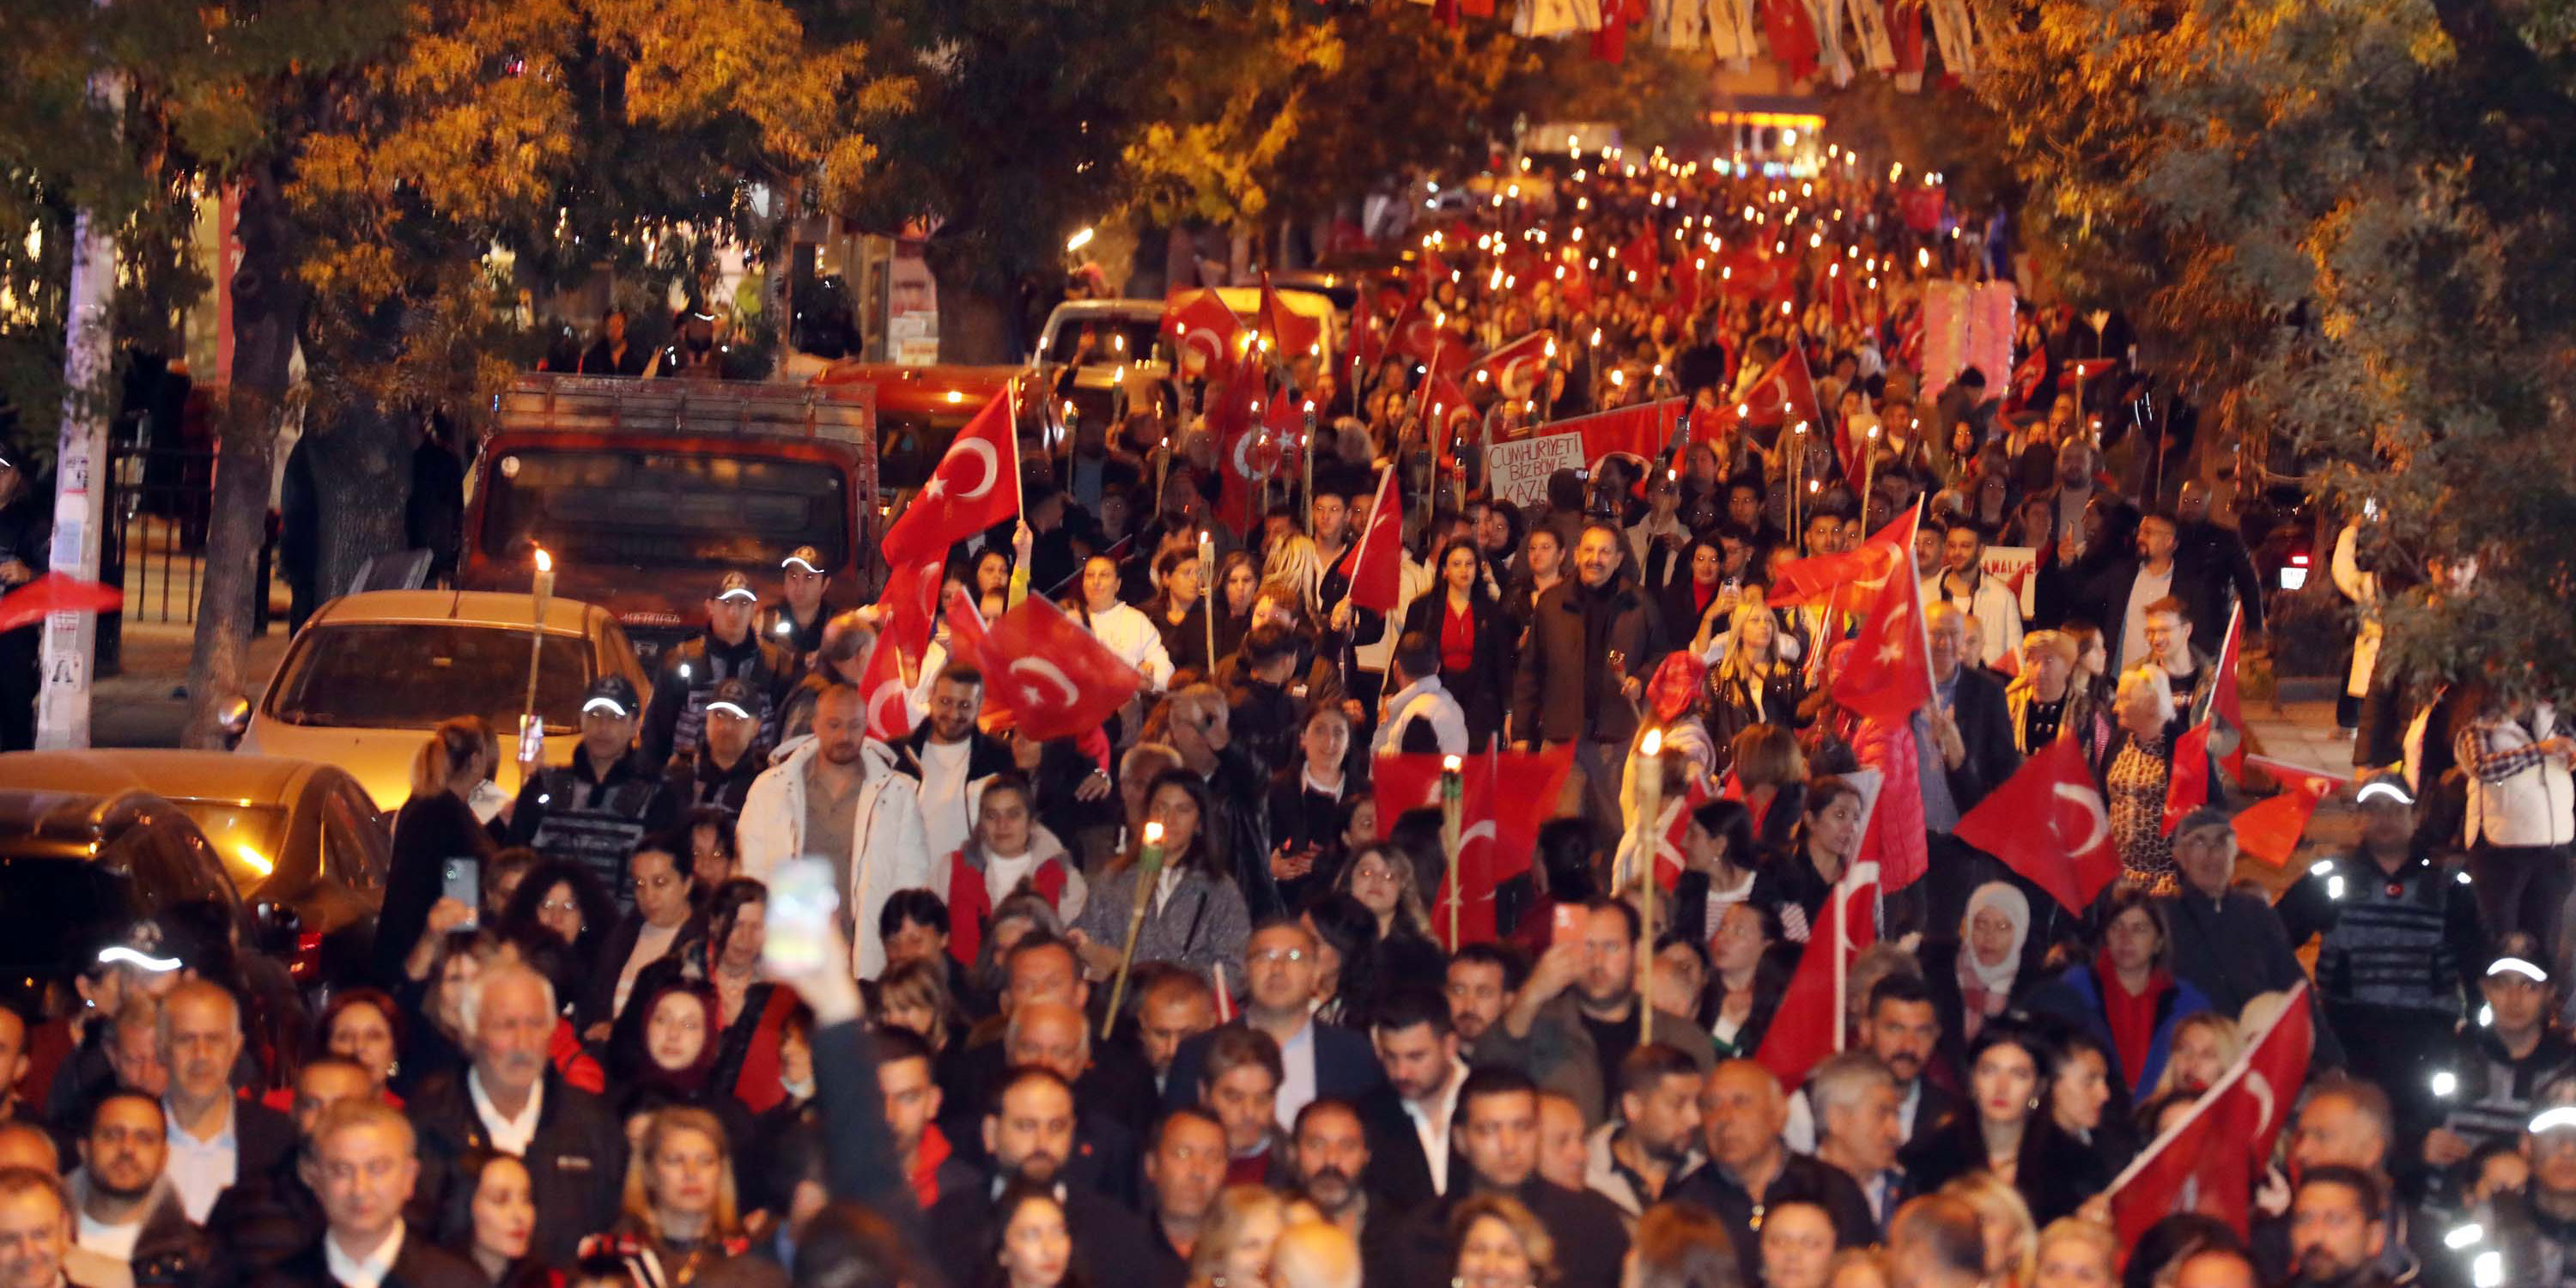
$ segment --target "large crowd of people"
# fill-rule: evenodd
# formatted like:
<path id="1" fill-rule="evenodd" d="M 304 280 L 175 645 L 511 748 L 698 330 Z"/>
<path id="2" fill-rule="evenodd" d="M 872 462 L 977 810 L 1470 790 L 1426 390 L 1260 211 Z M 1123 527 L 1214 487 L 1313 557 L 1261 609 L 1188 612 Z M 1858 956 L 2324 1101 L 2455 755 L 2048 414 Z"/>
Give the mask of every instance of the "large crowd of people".
<path id="1" fill-rule="evenodd" d="M 651 694 L 610 676 L 584 695 L 577 750 L 503 798 L 495 731 L 460 717 L 425 740 L 400 814 L 374 954 L 332 978 L 294 982 L 193 904 L 103 936 L 37 1012 L 0 1011 L 0 1288 L 335 1283 L 360 1288 L 1000 1285 L 1924 1288 L 2576 1283 L 2576 1048 L 2562 1026 L 2571 746 L 2539 712 L 2455 700 L 2457 739 L 2373 761 L 2353 791 L 2361 839 L 2267 890 L 2239 882 L 2232 765 L 2240 728 L 2198 745 L 2230 627 L 2262 633 L 2262 586 L 2177 417 L 2132 415 L 2136 375 L 2076 366 L 2119 347 L 2060 309 L 2021 307 L 2015 372 L 1922 374 L 1927 287 L 2010 276 L 2008 236 L 1965 235 L 1851 162 L 1792 176 L 1603 156 L 1426 231 L 1421 260 L 1351 324 L 1382 362 L 1283 362 L 1268 394 L 1313 399 L 1328 430 L 1232 525 L 1201 366 L 1115 424 L 1077 424 L 1063 456 L 1031 464 L 1018 518 L 951 552 L 949 576 L 987 618 L 1046 594 L 1144 680 L 1136 702 L 1082 737 L 1025 738 L 986 710 L 986 677 L 938 643 L 908 666 L 898 737 L 859 686 L 886 610 L 840 603 L 812 552 L 784 552 L 773 606 L 745 570 L 708 589 L 704 634 L 664 653 Z M 2303 982 L 2316 1038 L 2306 1086 L 2269 1088 L 2289 1129 L 2241 1178 L 2242 1226 L 2181 1203 L 2129 1240 L 2114 1233 L 2115 1182 L 2229 1072 Z M 1933 698 L 1904 722 L 1862 715 L 1835 698 L 1858 614 L 1781 594 L 1784 572 L 1920 512 L 1914 550 Z M 1460 883 L 1438 808 L 1373 790 L 1390 757 L 1560 756 L 1565 784 L 1472 936 L 1435 913 Z M 1952 832 L 2030 758 L 2064 740 L 2090 769 L 2122 876 L 2076 908 Z M 1784 1082 L 1765 1038 L 1813 1018 L 1784 1005 L 1871 833 L 1922 853 L 1921 875 L 1861 903 L 1876 942 L 1848 964 L 1830 1052 Z M 1526 505 L 1493 492 L 1489 456 L 1548 422 L 1670 396 L 1694 409 L 1663 449 L 1561 471 Z M 1384 468 L 1403 476 L 1401 593 L 1393 610 L 1357 605 L 1351 585 Z M 1646 731 L 1660 735 L 1679 876 L 1617 857 L 1642 824 L 1629 766 Z M 1551 339 L 1536 375 L 1456 374 L 1470 406 L 1430 416 L 1438 347 L 1496 350 L 1532 333 Z M 1751 410 L 1801 355 L 1816 402 Z M 2173 779 L 2202 774 L 2210 802 L 2168 821 Z M 1990 570 L 1994 546 L 2033 551 L 2025 585 Z M 1404 323 L 1427 316 L 1444 337 L 1417 363 Z M 792 885 L 824 859 L 837 911 Z M 441 884 L 455 858 L 475 858 L 479 892 Z M 774 952 L 792 913 L 811 953 Z"/>

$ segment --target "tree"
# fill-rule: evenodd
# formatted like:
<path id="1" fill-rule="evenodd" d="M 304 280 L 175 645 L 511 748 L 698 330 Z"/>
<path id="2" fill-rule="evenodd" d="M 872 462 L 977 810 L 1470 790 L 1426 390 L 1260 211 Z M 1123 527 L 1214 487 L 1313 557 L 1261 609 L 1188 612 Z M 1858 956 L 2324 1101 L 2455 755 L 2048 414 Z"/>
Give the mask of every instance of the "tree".
<path id="1" fill-rule="evenodd" d="M 2296 452 L 2307 486 L 2346 515 L 2375 500 L 2392 582 L 2416 584 L 2389 613 L 2388 658 L 2421 680 L 2488 677 L 2513 694 L 2564 693 L 2576 679 L 2576 642 L 2563 627 L 2576 568 L 2576 415 L 2563 391 L 2576 346 L 2576 287 L 2563 271 L 2576 235 L 2563 213 L 2576 155 L 2576 5 L 2566 0 L 2041 0 L 1988 26 L 2000 39 L 1980 88 L 2006 123 L 2005 152 L 2035 196 L 2024 227 L 2032 241 L 2061 242 L 2090 292 L 2128 304 L 2142 330 L 2166 342 L 2230 428 Z"/>

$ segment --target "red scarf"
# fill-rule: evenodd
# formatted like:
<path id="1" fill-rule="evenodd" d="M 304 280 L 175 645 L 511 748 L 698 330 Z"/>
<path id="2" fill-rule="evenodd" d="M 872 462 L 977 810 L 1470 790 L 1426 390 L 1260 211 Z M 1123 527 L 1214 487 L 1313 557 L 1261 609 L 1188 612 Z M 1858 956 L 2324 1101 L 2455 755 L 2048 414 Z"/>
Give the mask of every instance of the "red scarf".
<path id="1" fill-rule="evenodd" d="M 993 909 L 983 870 L 967 861 L 962 848 L 951 855 L 949 885 L 950 945 L 952 956 L 961 964 L 972 966 L 977 959 L 983 933 L 990 923 Z M 1066 883 L 1066 871 L 1060 855 L 1039 863 L 1027 880 L 1052 908 L 1060 909 L 1062 892 Z"/>
<path id="2" fill-rule="evenodd" d="M 916 1163 L 908 1179 L 923 1210 L 928 1211 L 941 1197 L 937 1174 L 940 1167 L 951 1155 L 952 1148 L 939 1127 L 933 1123 L 925 1125 Z"/>
<path id="3" fill-rule="evenodd" d="M 2153 1045 L 2160 999 L 2170 987 L 2170 978 L 2161 968 L 2151 973 L 2141 994 L 2128 994 L 2114 971 L 2100 970 L 2097 975 L 2106 1022 L 2120 1060 L 2122 1074 L 2135 1094 L 2140 1088 L 2140 1075 L 2147 1065 Z"/>

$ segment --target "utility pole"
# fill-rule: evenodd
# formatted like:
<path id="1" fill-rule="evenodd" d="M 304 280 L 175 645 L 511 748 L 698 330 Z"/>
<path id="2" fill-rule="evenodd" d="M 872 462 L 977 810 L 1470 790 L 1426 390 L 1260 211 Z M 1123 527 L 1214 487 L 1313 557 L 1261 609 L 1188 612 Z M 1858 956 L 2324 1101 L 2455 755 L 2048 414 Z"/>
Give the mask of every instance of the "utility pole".
<path id="1" fill-rule="evenodd" d="M 112 467 L 108 447 L 108 374 L 112 360 L 111 311 L 115 292 L 116 252 L 114 237 L 94 205 L 84 205 L 76 216 L 67 315 L 66 389 L 56 463 L 57 486 L 49 570 L 86 581 L 99 579 L 104 524 L 115 521 L 104 509 L 106 471 Z M 90 745 L 92 689 L 97 617 L 96 613 L 54 613 L 47 618 L 41 645 L 36 745 L 40 749 L 83 749 Z M 87 87 L 92 106 L 112 118 L 122 111 L 126 87 L 121 73 L 103 65 L 93 71 Z M 93 44 L 94 56 L 104 58 L 104 45 Z M 110 0 L 98 0 L 97 7 L 103 14 Z"/>

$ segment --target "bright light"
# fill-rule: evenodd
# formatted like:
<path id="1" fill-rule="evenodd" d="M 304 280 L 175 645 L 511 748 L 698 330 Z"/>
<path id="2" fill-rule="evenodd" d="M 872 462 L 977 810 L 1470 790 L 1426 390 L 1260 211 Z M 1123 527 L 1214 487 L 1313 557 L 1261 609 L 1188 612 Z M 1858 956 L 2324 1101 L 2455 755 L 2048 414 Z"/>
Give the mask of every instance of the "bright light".
<path id="1" fill-rule="evenodd" d="M 1928 248 L 1919 248 L 1918 253 L 1918 267 L 1928 269 L 1931 261 Z"/>
<path id="2" fill-rule="evenodd" d="M 1793 129 L 1783 129 L 1781 137 L 1783 147 L 1794 147 L 1797 142 L 1797 132 Z"/>
<path id="3" fill-rule="evenodd" d="M 1096 229 L 1092 227 L 1085 227 L 1070 237 L 1067 242 L 1066 249 L 1068 253 L 1077 252 L 1092 242 L 1096 235 Z"/>
<path id="4" fill-rule="evenodd" d="M 1645 732 L 1640 744 L 1640 750 L 1643 755 L 1652 757 L 1660 754 L 1662 743 L 1661 729 L 1651 728 Z"/>
<path id="5" fill-rule="evenodd" d="M 242 862 L 264 876 L 273 873 L 273 862 L 256 848 L 248 843 L 236 843 L 236 851 Z"/>
<path id="6" fill-rule="evenodd" d="M 964 396 L 963 391 L 951 390 L 946 393 L 946 401 L 953 405 L 962 403 Z"/>
<path id="7" fill-rule="evenodd" d="M 1158 821 L 1148 821 L 1144 827 L 1144 843 L 1149 846 L 1158 846 L 1162 843 L 1164 835 L 1164 828 L 1162 823 Z"/>
<path id="8" fill-rule="evenodd" d="M 553 561 L 550 553 L 541 547 L 537 547 L 534 556 L 536 571 L 544 573 L 553 571 Z"/>

